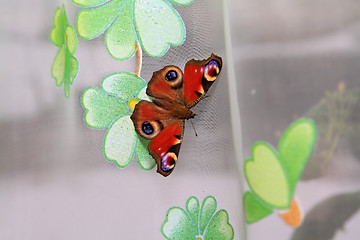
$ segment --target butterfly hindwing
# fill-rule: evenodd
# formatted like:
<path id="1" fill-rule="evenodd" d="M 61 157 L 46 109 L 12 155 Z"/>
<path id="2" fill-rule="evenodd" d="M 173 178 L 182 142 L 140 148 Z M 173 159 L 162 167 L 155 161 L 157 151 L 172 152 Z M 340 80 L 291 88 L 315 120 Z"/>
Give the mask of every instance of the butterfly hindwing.
<path id="1" fill-rule="evenodd" d="M 150 140 L 154 138 L 162 129 L 166 127 L 167 121 L 168 123 L 170 119 L 174 119 L 167 110 L 156 105 L 155 103 L 143 100 L 136 105 L 133 113 L 131 117 L 135 127 L 136 132 L 141 136 L 146 139 Z"/>
<path id="2" fill-rule="evenodd" d="M 134 112 L 131 117 L 132 121 L 134 122 L 135 130 L 143 137 L 151 141 L 148 147 L 149 152 L 156 162 L 158 167 L 158 172 L 164 176 L 168 176 L 172 171 L 175 166 L 178 156 L 183 136 L 184 126 L 184 120 L 173 118 L 167 110 L 156 105 L 155 103 L 144 100 L 141 100 L 135 107 Z"/>
<path id="3" fill-rule="evenodd" d="M 150 153 L 156 161 L 157 165 L 157 171 L 164 176 L 168 176 L 173 170 L 176 164 L 183 136 L 184 128 L 184 120 L 177 119 L 170 122 L 157 136 L 153 138 L 148 147 Z"/>

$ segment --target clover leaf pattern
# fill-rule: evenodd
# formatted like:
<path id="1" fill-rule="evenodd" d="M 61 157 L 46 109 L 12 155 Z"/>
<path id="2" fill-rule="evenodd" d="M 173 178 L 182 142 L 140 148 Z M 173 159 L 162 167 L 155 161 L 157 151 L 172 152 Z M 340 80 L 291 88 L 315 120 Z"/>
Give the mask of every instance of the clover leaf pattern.
<path id="1" fill-rule="evenodd" d="M 164 55 L 168 50 L 170 45 L 177 46 L 181 45 L 185 39 L 185 27 L 180 15 L 167 0 L 71 0 L 76 4 L 85 8 L 78 12 L 77 19 L 77 29 L 79 36 L 85 39 L 93 39 L 106 32 L 104 40 L 106 48 L 112 57 L 119 60 L 127 60 L 133 56 L 136 50 L 137 43 L 139 43 L 146 54 L 152 57 L 159 57 Z M 194 0 L 170 0 L 172 3 L 183 6 L 190 4 Z"/>
<path id="2" fill-rule="evenodd" d="M 179 207 L 173 207 L 168 210 L 164 221 L 161 230 L 164 237 L 169 240 L 205 240 L 216 239 L 229 240 L 233 239 L 234 235 L 233 227 L 229 224 L 229 217 L 227 211 L 222 209 L 216 212 L 217 204 L 216 200 L 213 196 L 209 196 L 204 199 L 200 209 L 199 199 L 193 196 L 186 201 L 186 210 Z"/>
<path id="3" fill-rule="evenodd" d="M 56 85 L 59 86 L 64 85 L 65 96 L 69 99 L 70 91 L 70 86 L 77 74 L 79 68 L 77 59 L 73 56 L 76 50 L 77 46 L 77 39 L 75 29 L 68 24 L 67 16 L 63 5 L 62 8 L 57 8 L 54 15 L 54 25 L 50 32 L 50 40 L 55 46 L 59 47 L 57 54 L 53 62 L 51 70 L 52 77 L 56 80 Z"/>
<path id="4" fill-rule="evenodd" d="M 251 190 L 246 192 L 243 197 L 245 215 L 247 223 L 252 223 L 256 222 L 272 213 L 275 209 L 288 211 L 279 214 L 282 219 L 291 226 L 296 227 L 301 224 L 301 213 L 297 201 L 294 197 L 296 187 L 305 166 L 313 150 L 317 136 L 317 130 L 313 120 L 302 118 L 291 124 L 284 133 L 279 142 L 278 152 L 269 144 L 265 142 L 257 142 L 253 145 L 251 157 L 244 162 L 244 169 L 247 182 Z"/>
<path id="5" fill-rule="evenodd" d="M 84 118 L 85 124 L 89 127 L 97 129 L 107 129 L 104 140 L 103 147 L 104 155 L 106 159 L 117 164 L 121 168 L 128 166 L 136 153 L 136 158 L 141 168 L 145 170 L 151 170 L 155 165 L 155 161 L 148 152 L 147 147 L 149 141 L 142 138 L 136 133 L 132 120 L 130 119 L 131 113 L 138 102 L 143 99 L 150 100 L 146 93 L 146 82 L 141 78 L 132 73 L 126 72 L 118 72 L 105 77 L 101 84 L 101 89 L 91 87 L 86 89 L 82 94 L 81 101 L 83 107 L 85 111 Z"/>

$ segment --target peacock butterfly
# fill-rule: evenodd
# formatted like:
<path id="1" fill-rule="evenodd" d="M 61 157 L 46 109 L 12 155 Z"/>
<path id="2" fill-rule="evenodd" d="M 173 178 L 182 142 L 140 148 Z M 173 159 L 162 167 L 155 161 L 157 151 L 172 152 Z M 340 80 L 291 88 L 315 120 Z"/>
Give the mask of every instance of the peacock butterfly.
<path id="1" fill-rule="evenodd" d="M 137 104 L 131 117 L 135 127 L 136 132 L 145 139 L 151 140 L 148 146 L 148 150 L 150 154 L 155 160 L 157 164 L 157 172 L 166 177 L 173 171 L 177 160 L 183 136 L 184 130 L 185 119 L 189 119 L 194 118 L 195 114 L 190 109 L 200 101 L 205 95 L 210 87 L 216 79 L 222 68 L 222 59 L 213 54 L 208 59 L 200 60 L 189 60 L 186 64 L 183 73 L 178 67 L 171 65 L 153 73 L 152 77 L 148 84 L 146 91 L 147 95 L 153 98 L 151 102 L 143 100 Z"/>

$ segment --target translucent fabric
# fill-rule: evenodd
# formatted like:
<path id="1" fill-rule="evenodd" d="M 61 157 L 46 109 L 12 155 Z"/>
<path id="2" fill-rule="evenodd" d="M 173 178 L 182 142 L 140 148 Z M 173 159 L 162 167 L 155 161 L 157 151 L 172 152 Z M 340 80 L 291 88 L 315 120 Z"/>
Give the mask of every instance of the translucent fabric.
<path id="1" fill-rule="evenodd" d="M 360 135 L 360 62 L 360 6 L 357 0 L 320 0 L 306 1 L 284 0 L 271 1 L 259 0 L 83 0 L 54 1 L 40 0 L 3 1 L 0 11 L 0 154 L 0 239 L 203 239 L 250 239 L 277 239 L 281 240 L 316 239 L 353 240 L 360 235 L 359 151 Z M 139 100 L 150 100 L 144 91 L 154 72 L 168 65 L 176 65 L 182 70 L 189 59 L 207 59 L 213 53 L 221 57 L 223 62 L 221 73 L 204 98 L 192 110 L 196 115 L 192 122 L 186 120 L 184 136 L 175 169 L 167 178 L 155 172 L 157 167 L 147 150 L 148 142 L 135 133 L 130 116 Z"/>
<path id="2" fill-rule="evenodd" d="M 193 239 L 241 239 L 244 233 L 244 223 L 242 219 L 242 195 L 239 166 L 235 152 L 234 138 L 240 139 L 239 132 L 232 131 L 230 89 L 235 93 L 235 88 L 229 88 L 229 72 L 233 63 L 228 56 L 224 30 L 225 21 L 223 1 L 167 1 L 147 1 L 165 9 L 175 9 L 181 17 L 186 31 L 186 41 L 177 43 L 160 57 L 153 57 L 160 54 L 147 35 L 157 38 L 156 32 L 137 32 L 141 38 L 142 58 L 141 78 L 148 82 L 154 72 L 168 65 L 175 65 L 183 69 L 186 62 L 191 59 L 206 59 L 213 53 L 222 57 L 224 64 L 220 75 L 204 99 L 192 109 L 196 116 L 193 121 L 198 138 L 190 122 L 186 122 L 183 142 L 175 170 L 167 179 L 155 172 L 157 168 L 133 158 L 116 164 L 105 158 L 133 151 L 133 131 L 118 129 L 132 124 L 128 116 L 110 126 L 117 131 L 107 132 L 109 121 L 116 115 L 104 115 L 95 119 L 83 114 L 92 110 L 89 102 L 84 102 L 84 90 L 90 88 L 86 94 L 101 102 L 100 107 L 115 106 L 114 111 L 120 111 L 131 105 L 129 97 L 117 98 L 121 102 L 117 103 L 109 97 L 117 93 L 111 90 L 108 98 L 102 97 L 102 91 L 110 88 L 101 83 L 106 77 L 119 72 L 136 73 L 138 54 L 126 61 L 128 51 L 111 47 L 114 41 L 104 34 L 88 41 L 76 21 L 78 13 L 86 9 L 73 3 L 95 5 L 107 1 L 66 1 L 63 9 L 61 1 L 38 1 L 3 2 L 1 10 L 1 84 L 0 124 L 1 138 L 0 197 L 1 224 L 0 238 L 5 239 Z M 130 136 L 125 140 L 119 140 L 120 145 L 109 150 L 103 148 L 107 140 L 121 138 L 119 132 Z M 139 13 L 135 12 L 138 25 L 150 24 L 139 17 Z M 58 22 L 59 32 L 50 35 L 54 22 Z M 61 71 L 65 67 L 71 75 L 61 75 L 52 73 Z M 76 49 L 74 32 L 70 26 L 74 26 L 78 40 Z M 65 8 L 68 23 L 61 18 Z M 134 76 L 128 73 L 126 81 L 133 81 Z M 113 1 L 114 8 L 120 6 L 121 1 Z M 143 1 L 133 1 L 142 8 Z M 154 21 L 164 21 L 158 15 Z M 62 25 L 66 29 L 62 36 L 61 29 Z M 136 11 L 149 10 L 138 7 Z M 138 93 L 133 97 L 143 99 Z M 64 37 L 62 41 L 53 40 Z M 241 128 L 238 121 L 236 128 Z M 127 1 L 130 7 L 132 1 Z"/>
<path id="3" fill-rule="evenodd" d="M 280 139 L 283 139 L 285 130 L 298 119 L 306 117 L 313 120 L 317 129 L 317 138 L 315 146 L 305 165 L 294 192 L 295 199 L 299 204 L 303 220 L 299 227 L 295 228 L 288 226 L 279 215 L 284 213 L 284 209 L 267 206 L 268 210 L 272 213 L 257 221 L 247 225 L 247 239 L 335 239 L 348 240 L 357 239 L 360 234 L 358 226 L 360 222 L 359 179 L 360 168 L 359 159 L 359 96 L 360 84 L 359 73 L 360 47 L 359 43 L 360 23 L 360 6 L 356 0 L 344 1 L 340 3 L 332 0 L 296 1 L 281 0 L 277 1 L 265 1 L 261 0 L 247 1 L 242 0 L 230 3 L 230 24 L 232 36 L 232 47 L 241 117 L 244 160 L 249 159 L 255 142 L 264 141 L 271 144 L 276 153 L 282 157 Z M 245 192 L 250 188 L 247 182 Z"/>

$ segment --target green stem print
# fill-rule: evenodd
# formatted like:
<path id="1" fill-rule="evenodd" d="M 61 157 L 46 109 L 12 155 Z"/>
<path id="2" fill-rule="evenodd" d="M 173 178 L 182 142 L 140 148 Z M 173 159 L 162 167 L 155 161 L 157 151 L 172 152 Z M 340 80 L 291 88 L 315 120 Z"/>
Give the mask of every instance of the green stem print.
<path id="1" fill-rule="evenodd" d="M 73 56 L 76 50 L 77 46 L 77 39 L 75 31 L 73 27 L 68 24 L 67 16 L 63 5 L 62 8 L 57 8 L 54 15 L 54 25 L 50 32 L 50 39 L 53 44 L 59 48 L 58 52 L 56 56 L 52 65 L 51 72 L 52 76 L 56 81 L 56 85 L 59 86 L 64 85 L 65 98 L 69 98 L 70 92 L 70 86 L 77 74 L 79 68 L 77 59 Z"/>
<path id="2" fill-rule="evenodd" d="M 213 196 L 209 196 L 204 199 L 200 209 L 199 199 L 193 196 L 188 199 L 186 203 L 186 210 L 179 207 L 173 207 L 168 210 L 164 221 L 161 230 L 164 237 L 169 240 L 209 240 L 214 239 L 229 240 L 233 239 L 234 235 L 233 227 L 229 224 L 229 217 L 227 211 L 222 209 L 216 212 L 217 204 L 216 200 Z"/>
<path id="3" fill-rule="evenodd" d="M 178 13 L 167 0 L 71 0 L 76 4 L 85 8 L 79 11 L 77 17 L 77 29 L 79 36 L 85 39 L 93 39 L 105 33 L 104 41 L 106 48 L 111 56 L 118 60 L 126 60 L 132 57 L 135 53 L 137 44 L 139 44 L 146 54 L 152 57 L 160 57 L 164 55 L 171 45 L 178 46 L 184 42 L 185 38 L 185 27 L 181 17 Z M 193 0 L 171 0 L 172 3 L 183 6 L 191 4 Z"/>
<path id="4" fill-rule="evenodd" d="M 245 175 L 250 189 L 244 195 L 244 207 L 247 224 L 256 222 L 272 213 L 275 209 L 288 211 L 279 214 L 289 225 L 296 227 L 300 225 L 301 221 L 301 213 L 297 202 L 294 196 L 295 189 L 303 170 L 314 147 L 316 141 L 317 131 L 314 123 L 311 119 L 302 118 L 291 124 L 284 133 L 279 142 L 278 148 L 278 152 L 269 144 L 265 142 L 258 142 L 253 145 L 251 157 L 245 161 L 244 166 Z"/>
<path id="5" fill-rule="evenodd" d="M 142 52 L 141 48 L 137 42 L 136 45 L 136 51 L 138 56 L 137 63 L 137 70 L 135 75 L 139 77 L 140 77 L 141 70 L 142 64 Z"/>
<path id="6" fill-rule="evenodd" d="M 141 168 L 145 170 L 150 170 L 155 166 L 155 162 L 147 150 L 148 141 L 138 136 L 135 131 L 134 126 L 130 118 L 131 113 L 138 102 L 143 99 L 150 100 L 146 94 L 146 82 L 141 78 L 132 73 L 126 72 L 118 72 L 105 77 L 101 84 L 101 89 L 91 87 L 86 89 L 82 94 L 81 101 L 83 107 L 85 111 L 84 118 L 85 124 L 89 127 L 97 129 L 107 129 L 104 140 L 103 147 L 104 155 L 106 159 L 115 163 L 122 168 L 128 166 L 136 153 L 136 158 Z"/>

